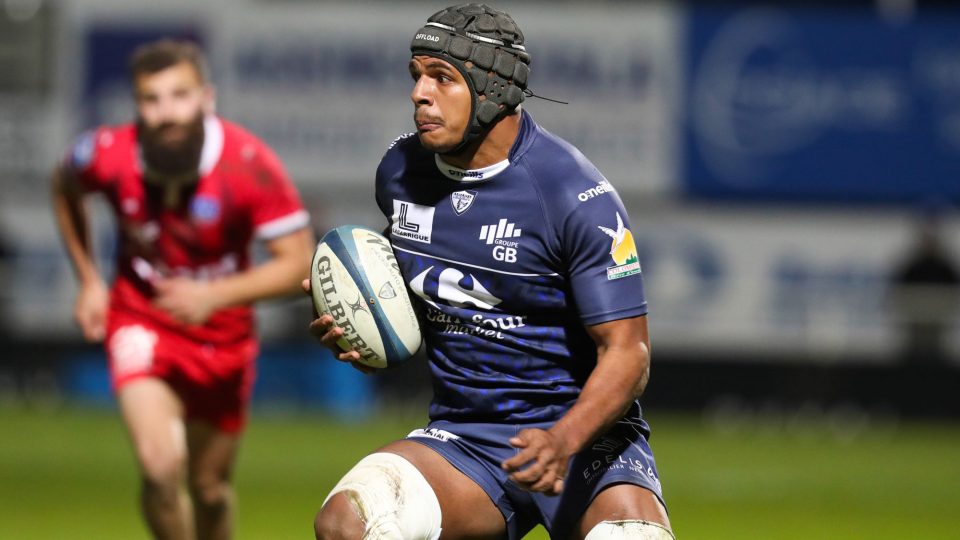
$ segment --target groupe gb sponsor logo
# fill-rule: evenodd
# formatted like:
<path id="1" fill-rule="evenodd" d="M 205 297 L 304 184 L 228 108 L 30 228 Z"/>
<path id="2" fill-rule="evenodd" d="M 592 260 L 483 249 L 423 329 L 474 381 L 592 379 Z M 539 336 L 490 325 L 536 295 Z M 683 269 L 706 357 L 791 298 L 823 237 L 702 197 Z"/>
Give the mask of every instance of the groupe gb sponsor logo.
<path id="1" fill-rule="evenodd" d="M 517 247 L 520 245 L 518 241 L 504 240 L 508 238 L 520 238 L 522 230 L 506 219 L 500 219 L 498 223 L 493 225 L 483 225 L 480 234 L 479 239 L 485 241 L 486 244 L 496 244 L 492 250 L 492 254 L 495 260 L 511 263 L 517 262 Z"/>

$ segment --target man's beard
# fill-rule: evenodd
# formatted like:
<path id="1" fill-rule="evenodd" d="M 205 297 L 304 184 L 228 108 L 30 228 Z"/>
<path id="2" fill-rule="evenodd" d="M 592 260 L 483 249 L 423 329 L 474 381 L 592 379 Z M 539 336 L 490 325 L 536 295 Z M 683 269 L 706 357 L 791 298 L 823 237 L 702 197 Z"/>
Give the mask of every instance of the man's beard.
<path id="1" fill-rule="evenodd" d="M 199 163 L 204 141 L 203 113 L 199 113 L 191 120 L 182 124 L 168 122 L 155 127 L 149 127 L 139 118 L 137 124 L 138 136 L 143 158 L 146 166 L 151 172 L 163 175 L 177 176 L 194 173 L 198 173 Z M 179 137 L 174 141 L 166 140 L 172 132 L 178 132 Z"/>

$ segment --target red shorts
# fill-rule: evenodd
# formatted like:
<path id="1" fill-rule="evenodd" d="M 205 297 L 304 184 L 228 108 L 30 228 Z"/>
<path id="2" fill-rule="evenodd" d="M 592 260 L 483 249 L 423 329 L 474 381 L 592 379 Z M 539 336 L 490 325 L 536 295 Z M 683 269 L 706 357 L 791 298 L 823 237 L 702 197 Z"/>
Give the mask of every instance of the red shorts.
<path id="1" fill-rule="evenodd" d="M 111 310 L 108 317 L 106 344 L 112 386 L 115 392 L 128 382 L 143 377 L 155 377 L 168 383 L 184 403 L 187 420 L 204 420 L 226 433 L 238 433 L 245 427 L 255 376 L 255 359 L 258 353 L 258 344 L 253 338 L 233 344 L 224 345 L 199 342 L 142 317 Z"/>

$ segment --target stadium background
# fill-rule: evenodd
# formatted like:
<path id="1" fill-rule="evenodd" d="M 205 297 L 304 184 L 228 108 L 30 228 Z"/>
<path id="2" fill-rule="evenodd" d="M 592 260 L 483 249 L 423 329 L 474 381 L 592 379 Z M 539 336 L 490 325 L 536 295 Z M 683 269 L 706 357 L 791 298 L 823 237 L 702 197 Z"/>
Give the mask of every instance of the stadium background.
<path id="1" fill-rule="evenodd" d="M 884 0 L 831 4 L 823 2 L 492 2 L 511 12 L 525 32 L 533 59 L 531 89 L 568 105 L 533 99 L 524 103 L 541 124 L 579 146 L 617 187 L 630 213 L 647 281 L 654 352 L 653 378 L 644 401 L 676 532 L 683 538 L 954 538 L 960 439 L 960 337 L 955 286 L 893 288 L 893 275 L 916 246 L 918 223 L 935 214 L 948 259 L 960 262 L 960 11 L 949 4 Z M 0 538 L 145 538 L 134 506 L 134 465 L 110 397 L 100 349 L 82 343 L 70 317 L 75 285 L 55 232 L 47 201 L 49 171 L 74 136 L 97 123 L 126 121 L 132 111 L 124 60 L 135 44 L 160 36 L 188 37 L 202 44 L 210 57 L 221 113 L 258 133 L 280 153 L 313 213 L 317 231 L 342 223 L 383 224 L 372 201 L 372 171 L 390 140 L 411 129 L 407 64 L 409 33 L 444 2 L 229 1 L 3 0 L 0 4 L 0 398 Z M 329 487 L 360 455 L 420 424 L 429 390 L 422 360 L 376 377 L 365 377 L 334 363 L 304 334 L 310 307 L 301 299 L 269 303 L 259 309 L 264 345 L 253 420 L 238 468 L 239 538 L 309 538 L 311 516 Z M 94 237 L 107 269 L 113 248 L 111 223 L 101 211 Z M 917 320 L 942 325 L 942 335 L 911 342 L 906 329 Z"/>

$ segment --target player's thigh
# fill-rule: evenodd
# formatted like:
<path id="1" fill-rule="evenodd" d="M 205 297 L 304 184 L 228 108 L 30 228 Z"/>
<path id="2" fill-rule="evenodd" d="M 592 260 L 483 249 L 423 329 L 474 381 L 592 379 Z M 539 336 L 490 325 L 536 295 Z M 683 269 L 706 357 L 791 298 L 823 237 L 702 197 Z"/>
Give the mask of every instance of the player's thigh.
<path id="1" fill-rule="evenodd" d="M 171 387 L 161 379 L 150 377 L 142 377 L 125 382 L 117 391 L 118 404 L 142 470 L 150 476 L 163 477 L 178 473 L 185 461 L 187 450 L 183 403 Z"/>
<path id="2" fill-rule="evenodd" d="M 638 485 L 622 483 L 610 486 L 601 491 L 591 502 L 583 516 L 576 525 L 574 538 L 584 538 L 594 526 L 602 521 L 641 520 L 657 523 L 669 529 L 670 525 L 666 510 L 658 498 L 652 491 Z"/>
<path id="3" fill-rule="evenodd" d="M 440 503 L 442 520 L 443 538 L 499 539 L 506 537 L 506 525 L 502 514 L 483 489 L 473 480 L 460 471 L 439 454 L 425 445 L 402 439 L 388 445 L 378 451 L 398 454 L 412 463 L 423 475 L 434 491 Z"/>
<path id="4" fill-rule="evenodd" d="M 240 438 L 238 434 L 225 432 L 205 421 L 188 421 L 187 426 L 187 437 L 189 453 L 189 474 L 192 486 L 202 488 L 214 488 L 228 482 L 231 477 L 236 458 Z"/>

